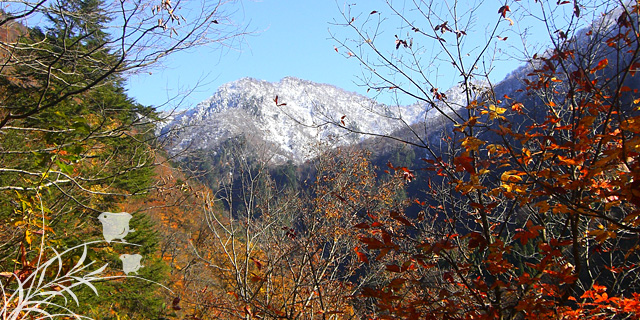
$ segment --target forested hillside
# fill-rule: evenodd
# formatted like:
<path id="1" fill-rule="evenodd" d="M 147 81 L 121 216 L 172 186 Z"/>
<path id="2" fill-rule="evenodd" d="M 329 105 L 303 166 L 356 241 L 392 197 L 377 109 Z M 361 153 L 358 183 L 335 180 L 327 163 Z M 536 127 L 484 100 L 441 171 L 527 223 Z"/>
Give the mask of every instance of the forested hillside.
<path id="1" fill-rule="evenodd" d="M 168 161 L 160 156 L 163 152 L 156 141 L 155 132 L 158 114 L 153 108 L 140 105 L 127 95 L 124 85 L 128 73 L 145 68 L 167 55 L 210 40 L 205 34 L 211 20 L 222 19 L 214 6 L 208 15 L 179 22 L 170 1 L 149 6 L 138 3 L 114 3 L 90 0 L 4 2 L 0 18 L 0 253 L 0 285 L 2 297 L 0 312 L 1 319 L 62 318 L 90 317 L 96 319 L 157 319 L 170 310 L 166 307 L 175 296 L 167 286 L 172 265 L 162 258 L 167 241 L 164 233 L 157 232 L 166 221 L 141 204 L 152 200 L 160 192 L 170 192 L 158 169 Z M 124 230 L 114 230 L 104 218 L 122 211 L 129 213 L 119 215 L 132 218 Z M 141 258 L 141 265 L 128 266 L 125 260 L 132 256 Z M 170 208 L 180 205 L 167 199 L 162 206 Z M 184 186 L 171 180 L 177 190 Z"/>

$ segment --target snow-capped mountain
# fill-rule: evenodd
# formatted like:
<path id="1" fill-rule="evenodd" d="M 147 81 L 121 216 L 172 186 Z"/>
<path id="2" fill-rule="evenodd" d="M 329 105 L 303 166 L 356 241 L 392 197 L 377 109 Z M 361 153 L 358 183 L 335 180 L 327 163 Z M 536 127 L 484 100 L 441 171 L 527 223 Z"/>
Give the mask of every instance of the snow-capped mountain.
<path id="1" fill-rule="evenodd" d="M 319 150 L 318 144 L 341 145 L 360 142 L 364 137 L 334 124 L 339 124 L 351 129 L 351 131 L 389 134 L 398 129 L 423 120 L 427 114 L 423 105 L 417 104 L 399 107 L 385 106 L 361 95 L 343 90 L 332 85 L 316 83 L 291 77 L 287 77 L 276 83 L 248 78 L 244 78 L 221 86 L 212 96 L 195 107 L 173 118 L 161 131 L 166 134 L 170 131 L 169 138 L 172 143 L 169 149 L 169 153 L 176 154 L 186 149 L 213 149 L 222 142 L 230 138 L 242 135 L 250 141 L 264 144 L 277 162 L 289 160 L 299 163 L 315 156 Z"/>
<path id="2" fill-rule="evenodd" d="M 217 146 L 231 138 L 242 136 L 253 144 L 264 146 L 265 154 L 278 162 L 291 160 L 296 164 L 322 153 L 321 142 L 330 146 L 358 143 L 372 135 L 358 135 L 357 132 L 379 135 L 392 135 L 400 129 L 406 129 L 423 141 L 415 143 L 437 144 L 442 131 L 452 132 L 454 123 L 464 123 L 468 117 L 462 110 L 472 101 L 509 95 L 513 100 L 528 104 L 530 113 L 544 115 L 544 103 L 534 95 L 530 96 L 523 81 L 535 78 L 534 69 L 555 51 L 549 49 L 531 62 L 517 68 L 503 80 L 491 87 L 492 95 L 487 95 L 488 89 L 485 84 L 475 82 L 466 92 L 461 85 L 448 90 L 432 104 L 421 102 L 406 106 L 386 106 L 364 96 L 329 85 L 288 77 L 276 83 L 246 78 L 223 85 L 208 99 L 189 110 L 170 119 L 161 130 L 169 143 L 168 151 L 175 155 L 184 150 L 202 149 L 215 151 Z M 605 40 L 619 32 L 616 24 L 623 11 L 616 9 L 597 20 L 590 27 L 578 31 L 573 38 L 567 41 L 567 49 L 590 54 L 589 59 L 578 59 L 564 61 L 568 66 L 566 72 L 557 76 L 561 81 L 573 71 L 580 68 L 590 70 L 603 58 L 626 60 L 628 55 L 617 56 L 617 49 L 608 45 Z M 629 79 L 625 84 L 637 89 L 637 79 Z M 508 108 L 509 99 L 504 99 L 502 107 Z M 630 44 L 629 53 L 638 45 Z M 555 100 L 564 101 L 560 93 Z"/>

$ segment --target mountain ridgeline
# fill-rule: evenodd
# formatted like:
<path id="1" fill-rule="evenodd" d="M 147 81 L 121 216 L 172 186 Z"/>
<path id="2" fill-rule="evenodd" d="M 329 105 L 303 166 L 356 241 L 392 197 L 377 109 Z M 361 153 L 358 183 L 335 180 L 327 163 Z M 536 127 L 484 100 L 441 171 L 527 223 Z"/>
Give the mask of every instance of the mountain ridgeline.
<path id="1" fill-rule="evenodd" d="M 289 161 L 300 164 L 319 155 L 320 143 L 328 146 L 357 144 L 368 136 L 358 135 L 352 132 L 375 133 L 389 135 L 406 125 L 420 122 L 426 116 L 424 107 L 418 104 L 398 107 L 385 106 L 361 95 L 343 90 L 331 85 L 316 83 L 291 77 L 287 77 L 276 83 L 247 78 L 226 84 L 219 88 L 215 94 L 195 107 L 173 118 L 161 131 L 172 142 L 169 151 L 174 155 L 187 150 L 215 150 L 227 139 L 242 136 L 257 148 L 265 150 L 261 156 L 281 164 Z"/>
<path id="2" fill-rule="evenodd" d="M 275 83 L 249 78 L 245 78 L 223 85 L 209 98 L 191 109 L 171 115 L 159 131 L 168 145 L 167 151 L 188 168 L 193 169 L 212 180 L 212 176 L 218 176 L 232 164 L 231 159 L 240 152 L 246 157 L 290 173 L 298 170 L 298 180 L 310 177 L 311 167 L 304 164 L 334 148 L 349 146 L 373 151 L 373 163 L 384 167 L 388 162 L 417 169 L 424 167 L 424 158 L 447 157 L 447 145 L 442 139 L 446 137 L 456 140 L 464 138 L 456 129 L 470 120 L 466 108 L 474 104 L 510 109 L 515 101 L 527 106 L 526 114 L 512 114 L 512 121 L 523 126 L 542 121 L 546 116 L 545 106 L 550 102 L 541 98 L 544 94 L 534 93 L 533 84 L 537 79 L 537 73 L 546 68 L 557 68 L 548 63 L 553 59 L 554 51 L 548 50 L 510 73 L 502 81 L 492 84 L 480 80 L 461 83 L 447 90 L 431 90 L 433 96 L 409 105 L 384 105 L 364 96 L 329 85 L 291 77 L 286 77 Z M 604 41 L 616 31 L 614 13 L 593 24 L 602 26 L 599 32 L 587 32 L 588 28 L 578 32 L 576 37 L 568 42 L 568 50 L 591 52 L 591 56 L 622 62 L 628 58 Z M 567 76 L 574 76 L 584 67 L 591 68 L 600 61 L 582 61 L 573 61 L 563 66 L 566 70 L 560 74 L 554 84 L 556 93 L 549 92 L 547 98 L 561 104 L 575 97 L 570 94 L 563 95 L 556 92 L 571 92 L 571 88 L 563 88 Z M 488 142 L 501 140 L 497 123 L 478 131 L 478 138 Z M 619 77 L 622 70 L 608 68 L 602 77 L 608 79 Z M 638 89 L 639 85 L 634 77 L 628 77 L 623 84 L 632 89 Z M 495 118 L 487 112 L 477 120 L 484 123 Z M 631 95 L 621 97 L 624 103 L 631 103 Z"/>

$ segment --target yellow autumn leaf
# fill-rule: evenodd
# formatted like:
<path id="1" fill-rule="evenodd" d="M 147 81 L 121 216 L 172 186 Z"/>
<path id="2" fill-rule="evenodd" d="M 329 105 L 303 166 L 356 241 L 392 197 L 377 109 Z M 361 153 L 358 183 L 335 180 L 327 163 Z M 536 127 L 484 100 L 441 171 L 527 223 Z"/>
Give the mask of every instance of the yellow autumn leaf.
<path id="1" fill-rule="evenodd" d="M 505 149 L 503 146 L 496 144 L 491 144 L 487 146 L 487 149 L 490 154 L 492 154 L 501 153 L 505 151 Z"/>
<path id="2" fill-rule="evenodd" d="M 489 110 L 496 113 L 500 115 L 504 113 L 506 110 L 506 108 L 498 107 L 492 104 L 492 105 L 489 106 Z"/>
<path id="3" fill-rule="evenodd" d="M 25 234 L 25 238 L 26 242 L 30 245 L 32 242 L 31 235 L 32 233 L 28 230 L 26 230 Z"/>
<path id="4" fill-rule="evenodd" d="M 510 171 L 505 171 L 501 176 L 501 180 L 507 182 L 517 182 L 522 181 L 522 178 L 519 176 L 517 171 L 515 170 L 508 170 Z"/>
<path id="5" fill-rule="evenodd" d="M 471 151 L 478 150 L 479 147 L 486 143 L 486 141 L 479 139 L 475 137 L 464 137 L 466 138 L 462 139 L 461 145 L 466 148 L 467 151 Z"/>
<path id="6" fill-rule="evenodd" d="M 489 113 L 490 120 L 493 120 L 497 118 L 504 119 L 506 119 L 502 116 L 500 115 L 506 112 L 506 108 L 498 107 L 493 104 L 492 104 L 488 107 L 489 111 L 484 111 L 480 113 L 484 114 Z"/>

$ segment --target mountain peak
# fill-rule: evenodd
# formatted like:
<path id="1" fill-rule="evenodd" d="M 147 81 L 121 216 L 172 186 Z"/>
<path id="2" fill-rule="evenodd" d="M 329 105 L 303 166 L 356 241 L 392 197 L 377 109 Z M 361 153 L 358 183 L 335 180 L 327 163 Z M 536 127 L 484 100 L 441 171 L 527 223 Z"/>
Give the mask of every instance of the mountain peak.
<path id="1" fill-rule="evenodd" d="M 405 122 L 387 117 L 393 113 L 390 108 L 380 104 L 364 96 L 349 92 L 329 84 L 323 84 L 288 76 L 275 83 L 247 77 L 222 85 L 212 96 L 173 120 L 166 128 L 171 128 L 175 132 L 170 152 L 175 154 L 188 147 L 199 149 L 214 149 L 224 141 L 237 136 L 251 136 L 249 141 L 259 141 L 267 146 L 276 161 L 281 162 L 289 160 L 299 163 L 315 156 L 318 144 L 328 142 L 335 145 L 356 143 L 364 139 L 342 128 L 329 124 L 344 121 L 344 125 L 353 130 L 388 134 L 400 128 Z M 402 113 L 406 123 L 416 123 L 423 113 L 423 106 L 415 105 L 403 107 Z M 386 117 L 369 112 L 374 109 L 379 110 L 388 110 Z M 278 105 L 274 100 L 278 96 Z M 371 114 L 364 118 L 362 114 Z"/>

